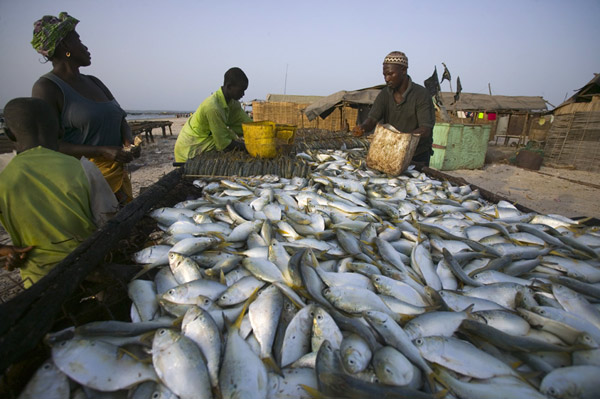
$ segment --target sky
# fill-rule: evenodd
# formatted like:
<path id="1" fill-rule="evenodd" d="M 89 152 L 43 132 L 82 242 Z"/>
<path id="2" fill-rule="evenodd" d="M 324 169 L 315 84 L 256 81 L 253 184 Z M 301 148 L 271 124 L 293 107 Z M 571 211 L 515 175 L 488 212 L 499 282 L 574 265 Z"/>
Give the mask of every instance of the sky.
<path id="1" fill-rule="evenodd" d="M 222 85 L 224 72 L 234 66 L 242 68 L 249 78 L 249 86 L 242 101 L 265 100 L 267 94 L 328 95 L 341 90 L 353 90 L 383 84 L 382 60 L 392 50 L 404 51 L 409 59 L 408 72 L 414 82 L 421 84 L 437 69 L 440 80 L 445 62 L 452 77 L 452 88 L 456 91 L 456 78 L 460 77 L 463 92 L 486 93 L 514 96 L 540 96 L 556 107 L 600 72 L 600 24 L 596 23 L 600 12 L 600 0 L 506 0 L 502 1 L 472 0 L 443 1 L 371 0 L 270 1 L 202 0 L 0 0 L 0 109 L 13 97 L 30 96 L 33 82 L 53 68 L 30 45 L 34 21 L 45 15 L 57 15 L 64 10 L 80 21 L 76 29 L 92 56 L 92 65 L 81 69 L 82 73 L 96 76 L 105 83 L 125 110 L 150 110 L 193 111 L 208 96 Z M 449 81 L 443 81 L 441 91 L 450 91 Z"/>

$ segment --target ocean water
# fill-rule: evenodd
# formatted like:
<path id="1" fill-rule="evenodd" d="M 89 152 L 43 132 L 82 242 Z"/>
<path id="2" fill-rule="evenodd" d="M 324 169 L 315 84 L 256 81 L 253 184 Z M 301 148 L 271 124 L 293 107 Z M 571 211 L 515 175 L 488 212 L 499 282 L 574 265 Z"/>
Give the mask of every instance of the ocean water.
<path id="1" fill-rule="evenodd" d="M 179 117 L 186 118 L 190 115 L 190 111 L 126 111 L 127 113 L 126 120 L 136 120 L 159 119 L 167 119 Z"/>

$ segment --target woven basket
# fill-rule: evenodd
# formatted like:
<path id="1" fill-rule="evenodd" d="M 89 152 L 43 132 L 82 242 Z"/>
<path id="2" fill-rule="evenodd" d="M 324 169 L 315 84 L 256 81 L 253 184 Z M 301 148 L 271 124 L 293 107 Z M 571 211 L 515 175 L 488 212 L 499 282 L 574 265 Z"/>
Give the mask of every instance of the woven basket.
<path id="1" fill-rule="evenodd" d="M 420 135 L 400 132 L 391 125 L 387 124 L 382 125 L 378 124 L 375 130 L 367 157 L 367 167 L 383 172 L 389 175 L 399 175 L 407 168 L 410 163 L 416 149 Z"/>

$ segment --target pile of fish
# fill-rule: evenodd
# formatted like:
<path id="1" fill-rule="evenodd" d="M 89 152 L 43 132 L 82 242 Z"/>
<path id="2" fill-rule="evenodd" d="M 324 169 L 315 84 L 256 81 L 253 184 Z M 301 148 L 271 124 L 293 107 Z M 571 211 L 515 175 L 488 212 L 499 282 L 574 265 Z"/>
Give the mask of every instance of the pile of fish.
<path id="1" fill-rule="evenodd" d="M 364 167 L 364 150 L 305 152 L 297 155 L 313 167 L 309 177 L 285 179 L 271 174 L 254 178 L 193 181 L 202 191 L 199 197 L 149 212 L 160 229 L 161 241 L 134 254 L 134 260 L 144 267 L 129 285 L 132 321 L 95 322 L 48 336 L 53 355 L 30 382 L 21 397 L 71 397 L 194 398 L 598 398 L 600 390 L 600 231 L 562 216 L 523 213 L 508 202 L 488 203 L 469 187 L 434 180 L 412 168 L 399 177 L 387 177 Z"/>
<path id="2" fill-rule="evenodd" d="M 226 153 L 214 152 L 205 153 L 186 162 L 184 167 L 184 171 L 187 176 L 227 177 L 232 176 L 237 176 L 246 177 L 259 175 L 272 174 L 288 178 L 297 177 L 306 177 L 310 171 L 310 167 L 308 163 L 302 159 L 284 154 L 272 159 L 260 159 L 251 157 L 246 151 L 231 151 Z"/>

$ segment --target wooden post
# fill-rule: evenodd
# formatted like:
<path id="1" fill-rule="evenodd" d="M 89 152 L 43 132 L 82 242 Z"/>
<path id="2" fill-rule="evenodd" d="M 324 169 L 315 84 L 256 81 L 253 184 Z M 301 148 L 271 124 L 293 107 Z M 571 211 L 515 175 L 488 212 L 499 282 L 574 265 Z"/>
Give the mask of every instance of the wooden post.
<path id="1" fill-rule="evenodd" d="M 519 139 L 518 146 L 523 145 L 525 145 L 525 137 L 528 136 L 528 126 L 527 126 L 529 118 L 529 113 L 527 110 L 523 127 L 521 134 L 521 136 Z"/>

